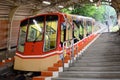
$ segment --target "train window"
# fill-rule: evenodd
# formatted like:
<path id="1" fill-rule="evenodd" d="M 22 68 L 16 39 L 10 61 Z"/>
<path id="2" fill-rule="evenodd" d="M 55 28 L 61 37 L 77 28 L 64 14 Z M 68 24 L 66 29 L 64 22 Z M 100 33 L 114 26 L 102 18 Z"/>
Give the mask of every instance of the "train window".
<path id="1" fill-rule="evenodd" d="M 86 27 L 87 31 L 87 35 L 86 33 L 87 36 L 92 33 L 92 22 L 91 21 L 87 21 Z"/>
<path id="2" fill-rule="evenodd" d="M 78 22 L 80 23 L 79 28 L 79 38 L 82 39 L 83 39 L 84 33 L 84 28 L 83 21 Z"/>
<path id="3" fill-rule="evenodd" d="M 74 19 L 73 23 L 74 21 L 73 27 L 74 25 L 73 38 L 76 38 L 78 40 L 82 39 L 84 34 L 84 30 L 82 29 L 84 29 L 82 21 L 75 21 Z"/>
<path id="4" fill-rule="evenodd" d="M 79 28 L 76 24 L 78 23 L 74 24 L 76 23 L 72 24 L 74 25 L 73 38 L 75 38 L 79 40 Z"/>
<path id="5" fill-rule="evenodd" d="M 66 35 L 66 23 L 65 22 L 61 24 L 61 44 L 65 41 Z"/>
<path id="6" fill-rule="evenodd" d="M 39 16 L 37 17 L 31 18 L 29 22 L 29 27 L 28 32 L 27 41 L 30 41 L 28 42 L 33 41 L 34 41 L 34 42 L 42 40 L 43 36 L 42 32 L 43 33 L 44 20 L 44 16 Z"/>
<path id="7" fill-rule="evenodd" d="M 26 39 L 26 34 L 27 30 L 28 20 L 25 20 L 21 22 L 20 27 L 19 37 L 18 41 L 18 45 L 17 50 L 20 52 L 24 52 L 25 41 Z"/>
<path id="8" fill-rule="evenodd" d="M 66 40 L 68 41 L 72 39 L 72 25 L 69 23 L 67 23 L 66 26 Z M 68 47 L 72 44 L 68 42 L 67 45 Z"/>
<path id="9" fill-rule="evenodd" d="M 56 42 L 57 44 L 56 40 L 57 38 L 57 34 L 58 20 L 58 16 L 56 15 L 50 15 L 46 16 L 46 23 L 45 32 L 44 45 L 44 51 L 49 51 L 56 48 Z"/>
<path id="10" fill-rule="evenodd" d="M 66 40 L 68 40 L 72 39 L 72 27 L 70 23 L 67 23 L 66 34 Z"/>

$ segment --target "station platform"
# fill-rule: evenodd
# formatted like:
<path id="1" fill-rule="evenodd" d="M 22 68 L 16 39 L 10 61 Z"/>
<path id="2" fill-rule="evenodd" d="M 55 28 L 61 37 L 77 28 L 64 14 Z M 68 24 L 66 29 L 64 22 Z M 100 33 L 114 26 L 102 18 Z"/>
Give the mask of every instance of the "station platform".
<path id="1" fill-rule="evenodd" d="M 78 60 L 75 61 L 75 63 L 73 63 L 71 67 L 67 68 L 64 69 L 64 72 L 60 72 L 58 77 L 56 78 L 52 78 L 52 80 L 120 80 L 120 35 L 116 32 L 110 32 L 112 33 L 104 32 L 106 33 L 102 33 L 88 48 L 82 53 L 83 54 L 79 56 Z"/>

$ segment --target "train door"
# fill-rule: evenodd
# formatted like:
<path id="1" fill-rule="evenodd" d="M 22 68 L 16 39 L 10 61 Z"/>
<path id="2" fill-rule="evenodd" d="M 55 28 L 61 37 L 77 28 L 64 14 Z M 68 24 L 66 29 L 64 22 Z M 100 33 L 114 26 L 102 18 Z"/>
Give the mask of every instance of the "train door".
<path id="1" fill-rule="evenodd" d="M 52 50 L 56 48 L 57 39 L 57 35 L 58 21 L 58 16 L 56 15 L 47 15 L 46 18 L 45 26 L 46 24 L 45 30 L 44 43 L 44 50 L 45 52 L 48 51 Z"/>

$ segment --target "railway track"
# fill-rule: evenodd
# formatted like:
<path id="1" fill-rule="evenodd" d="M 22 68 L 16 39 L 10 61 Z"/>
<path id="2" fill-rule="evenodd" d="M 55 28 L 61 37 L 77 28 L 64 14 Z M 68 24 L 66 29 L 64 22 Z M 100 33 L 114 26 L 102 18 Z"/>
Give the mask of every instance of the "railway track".
<path id="1" fill-rule="evenodd" d="M 1 74 L 0 75 L 0 80 L 32 80 L 32 77 L 36 75 L 32 74 L 31 74 L 27 72 L 22 72 L 13 70 L 13 68 L 12 68 L 10 69 L 9 69 L 5 72 Z M 30 74 L 30 75 L 29 76 L 29 74 Z M 40 74 L 39 73 L 39 75 L 40 75 Z"/>

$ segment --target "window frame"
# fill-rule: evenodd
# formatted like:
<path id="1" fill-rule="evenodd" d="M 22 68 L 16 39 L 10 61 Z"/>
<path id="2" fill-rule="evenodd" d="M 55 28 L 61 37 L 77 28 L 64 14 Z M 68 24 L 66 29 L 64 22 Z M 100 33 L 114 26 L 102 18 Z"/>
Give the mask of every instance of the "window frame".
<path id="1" fill-rule="evenodd" d="M 20 23 L 19 34 L 18 33 L 17 50 L 18 52 L 23 53 L 25 49 L 24 49 L 25 48 L 25 43 L 26 43 L 27 34 L 28 32 L 27 32 L 28 25 L 29 24 L 28 21 L 29 21 L 29 19 L 25 19 L 25 20 L 21 21 L 21 23 Z M 24 33 L 25 33 L 24 44 L 20 44 L 20 39 L 22 38 L 20 37 L 21 31 Z M 23 47 L 23 51 L 20 51 L 19 48 L 21 46 Z M 25 27 L 26 28 L 25 31 L 22 31 L 22 27 Z M 25 21 L 25 22 L 24 21 Z M 24 23 L 23 23 L 24 22 Z"/>
<path id="2" fill-rule="evenodd" d="M 44 48 L 43 46 L 43 52 L 48 52 L 56 49 L 57 47 L 58 34 L 59 21 L 59 15 L 55 14 L 51 15 L 46 15 L 45 17 L 45 21 L 44 34 L 44 40 L 43 44 Z M 46 21 L 47 17 L 48 16 L 57 16 L 57 20 L 54 21 L 58 21 L 57 22 L 56 26 L 57 24 L 56 33 L 56 38 L 55 43 L 56 41 L 55 45 L 55 48 L 49 49 L 50 50 L 45 50 L 45 43 L 46 45 L 45 40 L 46 33 L 46 29 L 47 19 Z M 52 21 L 52 20 L 51 19 L 51 21 Z M 48 22 L 49 22 L 49 21 L 48 20 Z"/>

